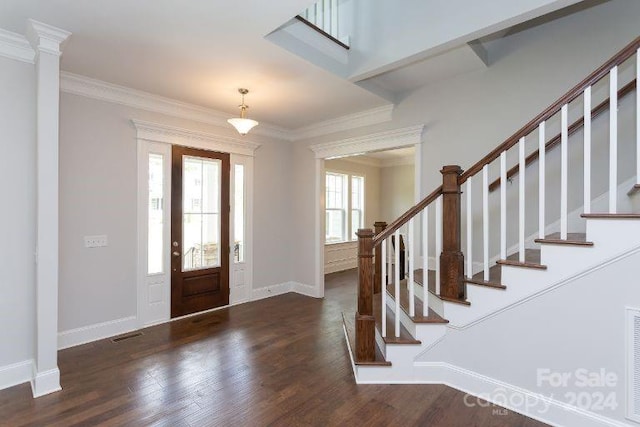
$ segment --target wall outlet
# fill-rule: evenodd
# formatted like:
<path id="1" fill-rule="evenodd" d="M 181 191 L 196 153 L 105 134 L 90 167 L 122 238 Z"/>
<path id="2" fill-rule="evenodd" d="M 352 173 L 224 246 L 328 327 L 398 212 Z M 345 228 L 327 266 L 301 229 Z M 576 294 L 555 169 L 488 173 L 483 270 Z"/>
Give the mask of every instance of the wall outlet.
<path id="1" fill-rule="evenodd" d="M 104 247 L 108 245 L 107 236 L 105 235 L 97 235 L 95 236 L 86 236 L 84 237 L 85 247 L 88 248 Z"/>

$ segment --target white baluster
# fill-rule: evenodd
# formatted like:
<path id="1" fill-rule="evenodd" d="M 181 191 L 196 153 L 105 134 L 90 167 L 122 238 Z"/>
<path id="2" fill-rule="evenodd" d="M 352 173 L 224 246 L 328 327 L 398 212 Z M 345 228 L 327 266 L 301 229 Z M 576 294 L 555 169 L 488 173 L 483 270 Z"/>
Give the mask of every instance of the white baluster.
<path id="1" fill-rule="evenodd" d="M 466 203 L 467 211 L 466 215 L 467 227 L 467 249 L 466 253 L 467 261 L 467 272 L 466 276 L 470 279 L 473 275 L 473 257 L 472 250 L 473 240 L 473 236 L 472 199 L 472 177 L 469 177 L 466 183 Z"/>
<path id="2" fill-rule="evenodd" d="M 394 283 L 395 313 L 395 336 L 398 337 L 400 336 L 400 233 L 398 229 L 395 233 L 395 243 L 394 247 L 395 257 Z"/>
<path id="3" fill-rule="evenodd" d="M 381 244 L 381 258 L 382 266 L 381 278 L 382 312 L 382 325 L 381 329 L 382 337 L 386 337 L 386 326 L 387 320 L 386 315 L 387 293 L 387 281 L 386 277 L 387 273 L 387 265 L 386 261 L 387 251 L 387 239 L 384 239 Z"/>
<path id="4" fill-rule="evenodd" d="M 422 264 L 423 272 L 423 316 L 428 317 L 429 295 L 428 287 L 429 267 L 429 225 L 428 212 L 429 208 L 427 205 L 422 213 L 422 232 L 423 236 L 422 240 L 423 250 L 423 260 Z"/>
<path id="5" fill-rule="evenodd" d="M 408 281 L 409 295 L 409 306 L 410 316 L 415 316 L 415 304 L 414 297 L 415 293 L 414 270 L 414 226 L 414 218 L 411 218 L 408 224 L 408 233 L 407 237 L 408 253 L 408 265 L 409 277 Z"/>
<path id="6" fill-rule="evenodd" d="M 561 164 L 560 213 L 560 238 L 566 241 L 567 237 L 568 191 L 568 105 L 566 104 L 562 106 L 561 113 Z"/>
<path id="7" fill-rule="evenodd" d="M 546 149 L 546 122 L 542 121 L 539 126 L 539 142 L 538 140 L 539 148 L 538 147 L 539 155 L 539 234 L 539 239 L 545 239 L 545 189 Z"/>
<path id="8" fill-rule="evenodd" d="M 323 29 L 326 33 L 331 34 L 331 28 L 332 24 L 331 19 L 332 18 L 331 11 L 331 0 L 323 0 L 324 8 L 323 12 L 324 18 Z"/>
<path id="9" fill-rule="evenodd" d="M 500 174 L 501 178 L 500 183 L 500 231 L 500 258 L 504 260 L 507 258 L 506 251 L 506 190 L 507 186 L 506 161 L 506 151 L 503 151 L 500 156 Z"/>
<path id="10" fill-rule="evenodd" d="M 331 0 L 331 4 L 330 8 L 331 14 L 331 23 L 330 34 L 337 39 L 339 39 L 338 24 L 338 0 Z"/>
<path id="11" fill-rule="evenodd" d="M 319 0 L 316 4 L 316 26 L 319 28 L 323 29 L 324 27 L 324 0 Z"/>
<path id="12" fill-rule="evenodd" d="M 617 211 L 617 163 L 618 141 L 618 125 L 617 114 L 618 102 L 617 98 L 618 74 L 618 67 L 616 66 L 610 70 L 610 104 L 609 108 L 610 112 L 610 147 L 609 158 L 610 162 L 609 167 L 609 213 L 615 214 Z M 638 96 L 638 91 L 636 91 L 636 96 Z"/>
<path id="13" fill-rule="evenodd" d="M 640 93 L 640 47 L 637 51 L 636 62 L 636 184 L 640 185 Z"/>
<path id="14" fill-rule="evenodd" d="M 583 175 L 584 187 L 584 206 L 583 213 L 591 213 L 591 134 L 591 102 L 592 104 L 591 95 L 591 85 L 585 89 L 584 96 L 584 139 L 583 143 L 584 157 Z"/>
<path id="15" fill-rule="evenodd" d="M 525 182 L 526 173 L 525 154 L 525 139 L 523 136 L 519 142 L 519 261 L 524 263 L 525 259 Z"/>
<path id="16" fill-rule="evenodd" d="M 436 254 L 435 261 L 436 259 L 435 272 L 435 289 L 436 295 L 440 295 L 440 259 L 442 251 L 442 196 L 439 196 L 436 200 L 435 232 L 436 246 Z"/>
<path id="17" fill-rule="evenodd" d="M 483 277 L 483 281 L 489 281 L 489 224 L 488 211 L 489 213 L 488 205 L 489 191 L 488 168 L 488 164 L 483 167 L 483 238 L 483 266 L 484 270 Z"/>

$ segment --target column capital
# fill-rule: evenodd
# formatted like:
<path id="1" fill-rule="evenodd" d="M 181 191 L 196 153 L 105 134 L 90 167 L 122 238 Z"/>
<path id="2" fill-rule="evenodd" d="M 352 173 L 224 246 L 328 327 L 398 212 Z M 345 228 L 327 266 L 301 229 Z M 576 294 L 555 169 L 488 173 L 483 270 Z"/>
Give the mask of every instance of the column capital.
<path id="1" fill-rule="evenodd" d="M 28 19 L 27 24 L 27 38 L 32 47 L 36 52 L 36 54 L 42 52 L 60 56 L 62 52 L 61 49 L 61 44 L 72 34 L 69 32 L 61 29 L 32 19 Z"/>

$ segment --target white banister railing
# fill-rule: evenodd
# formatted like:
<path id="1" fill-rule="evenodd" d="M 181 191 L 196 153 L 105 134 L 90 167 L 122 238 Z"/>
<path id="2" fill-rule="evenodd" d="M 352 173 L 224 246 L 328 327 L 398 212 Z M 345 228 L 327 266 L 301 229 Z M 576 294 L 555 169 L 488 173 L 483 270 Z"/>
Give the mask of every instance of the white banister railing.
<path id="1" fill-rule="evenodd" d="M 489 281 L 489 210 L 488 206 L 489 192 L 488 169 L 488 165 L 484 165 L 482 169 L 483 177 L 483 226 L 483 269 L 484 267 L 483 280 L 485 281 Z"/>
<path id="2" fill-rule="evenodd" d="M 609 96 L 610 102 L 609 108 L 610 112 L 610 124 L 609 128 L 610 132 L 609 171 L 609 213 L 617 213 L 617 164 L 618 142 L 618 113 L 617 109 L 618 105 L 617 97 L 618 85 L 618 67 L 614 66 L 610 72 L 610 92 Z"/>
<path id="3" fill-rule="evenodd" d="M 428 314 L 429 299 L 430 300 L 428 287 L 429 257 L 429 214 L 428 216 L 429 206 L 426 206 L 422 213 L 422 238 L 423 258 L 422 262 L 423 274 L 423 316 L 427 318 Z"/>
<path id="4" fill-rule="evenodd" d="M 467 249 L 467 253 L 465 254 L 467 263 L 466 274 L 467 279 L 473 277 L 473 223 L 472 200 L 472 177 L 466 182 L 466 216 L 467 228 L 466 237 Z"/>
<path id="5" fill-rule="evenodd" d="M 518 237 L 519 241 L 518 245 L 519 249 L 519 261 L 524 263 L 525 259 L 525 199 L 526 201 L 525 192 L 525 179 L 526 175 L 525 164 L 525 137 L 521 137 L 519 144 L 519 167 L 521 172 L 519 175 L 519 230 Z"/>
<path id="6" fill-rule="evenodd" d="M 435 292 L 438 296 L 440 293 L 440 287 L 441 283 L 440 272 L 440 258 L 442 251 L 443 246 L 442 237 L 442 194 L 436 199 L 435 226 L 435 240 L 436 244 L 435 248 L 436 252 L 435 257 Z M 427 282 L 427 279 L 424 280 Z"/>
<path id="7" fill-rule="evenodd" d="M 506 200 L 507 180 L 506 157 L 506 151 L 503 151 L 500 155 L 500 178 L 501 182 L 500 191 L 500 258 L 504 260 L 507 258 L 506 251 L 506 222 L 507 204 Z"/>
<path id="8" fill-rule="evenodd" d="M 591 213 L 591 135 L 591 106 L 592 102 L 591 97 L 591 85 L 585 89 L 584 96 L 584 111 L 583 109 L 584 118 L 583 159 L 583 178 L 584 184 L 583 183 L 584 196 L 583 194 L 584 213 L 588 214 Z"/>
<path id="9" fill-rule="evenodd" d="M 546 174 L 546 122 L 542 121 L 538 127 L 539 136 L 538 140 L 539 160 L 539 231 L 538 233 L 539 239 L 544 239 L 546 234 L 545 231 L 545 220 L 546 210 L 545 202 L 546 198 L 545 194 L 546 186 L 545 178 Z"/>
<path id="10" fill-rule="evenodd" d="M 415 316 L 415 304 L 414 297 L 415 293 L 414 260 L 414 217 L 408 222 L 407 245 L 408 254 L 404 255 L 408 258 L 407 262 L 408 266 L 408 271 L 409 275 L 407 285 L 408 283 L 409 297 L 409 314 L 411 317 Z"/>
<path id="11" fill-rule="evenodd" d="M 560 239 L 567 239 L 568 215 L 568 104 L 562 105 L 561 114 L 561 171 L 560 194 Z"/>
<path id="12" fill-rule="evenodd" d="M 382 316 L 381 323 L 382 321 L 381 333 L 383 338 L 386 337 L 387 318 L 386 314 L 387 298 L 387 240 L 389 239 L 384 239 L 381 244 L 381 269 L 382 267 L 381 280 Z"/>
<path id="13" fill-rule="evenodd" d="M 394 234 L 394 238 L 395 242 L 394 247 L 394 258 L 395 262 L 394 273 L 394 287 L 395 309 L 395 336 L 398 337 L 400 336 L 400 269 L 400 233 L 398 229 Z M 383 313 L 386 313 L 386 307 L 383 307 Z"/>
<path id="14" fill-rule="evenodd" d="M 305 10 L 300 16 L 313 25 L 335 39 L 342 42 L 339 36 L 339 4 L 338 0 L 319 0 L 319 1 Z"/>

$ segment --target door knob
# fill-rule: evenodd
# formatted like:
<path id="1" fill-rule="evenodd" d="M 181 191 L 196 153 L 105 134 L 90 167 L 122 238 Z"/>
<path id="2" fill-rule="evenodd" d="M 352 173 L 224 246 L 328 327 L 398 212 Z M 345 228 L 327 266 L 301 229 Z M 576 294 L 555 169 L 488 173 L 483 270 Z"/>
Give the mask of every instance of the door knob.
<path id="1" fill-rule="evenodd" d="M 180 256 L 180 252 L 174 251 L 172 254 L 177 257 L 178 256 Z"/>

